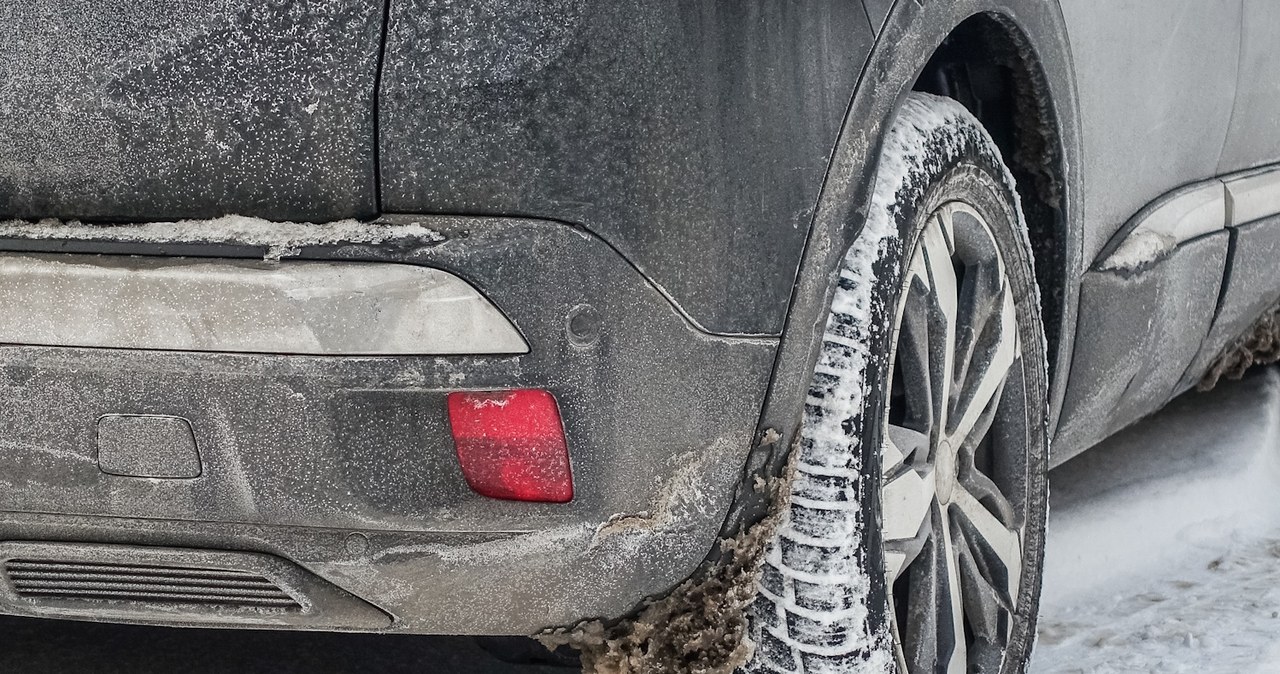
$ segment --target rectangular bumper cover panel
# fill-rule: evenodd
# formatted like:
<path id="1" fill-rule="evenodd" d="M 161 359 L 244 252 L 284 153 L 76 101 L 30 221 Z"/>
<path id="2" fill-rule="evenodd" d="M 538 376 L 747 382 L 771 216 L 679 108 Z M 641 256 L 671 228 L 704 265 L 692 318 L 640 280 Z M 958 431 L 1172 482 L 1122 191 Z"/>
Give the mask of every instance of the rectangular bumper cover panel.
<path id="1" fill-rule="evenodd" d="M 406 264 L 290 261 L 275 263 L 249 260 L 76 255 L 0 254 L 0 342 L 11 344 L 211 352 L 322 355 L 397 355 L 520 354 L 529 350 L 523 338 L 502 313 L 465 281 L 442 270 Z"/>

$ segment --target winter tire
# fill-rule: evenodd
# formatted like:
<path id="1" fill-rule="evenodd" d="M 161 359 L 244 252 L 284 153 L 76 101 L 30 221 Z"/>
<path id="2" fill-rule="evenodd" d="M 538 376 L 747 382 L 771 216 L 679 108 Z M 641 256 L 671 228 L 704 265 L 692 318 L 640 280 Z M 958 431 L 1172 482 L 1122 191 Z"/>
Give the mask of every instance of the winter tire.
<path id="1" fill-rule="evenodd" d="M 905 674 L 1022 672 L 1031 651 L 1039 593 L 1047 491 L 1045 470 L 1047 449 L 1045 345 L 1026 230 L 1012 179 L 994 143 L 977 120 L 953 100 L 912 93 L 886 137 L 865 228 L 842 262 L 819 359 L 811 380 L 786 512 L 767 553 L 751 615 L 755 651 L 746 671 L 796 674 L 887 672 Z"/>

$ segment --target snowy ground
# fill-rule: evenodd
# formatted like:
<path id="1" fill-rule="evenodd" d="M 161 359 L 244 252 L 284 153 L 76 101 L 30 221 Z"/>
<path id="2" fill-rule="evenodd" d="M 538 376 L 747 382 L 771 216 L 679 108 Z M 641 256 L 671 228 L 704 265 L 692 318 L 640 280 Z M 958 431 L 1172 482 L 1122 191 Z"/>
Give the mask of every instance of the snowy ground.
<path id="1" fill-rule="evenodd" d="M 1272 368 L 1208 394 L 1184 396 L 1162 413 L 1055 471 L 1040 633 L 1032 674 L 1136 672 L 1258 673 L 1280 670 L 1280 373 Z"/>
<path id="2" fill-rule="evenodd" d="M 1280 673 L 1280 370 L 1272 369 L 1226 385 L 1211 394 L 1185 396 L 1162 413 L 1055 471 L 1041 633 L 1032 674 L 1104 674 L 1116 672 Z M 152 672 L 310 674 L 449 672 L 459 674 L 550 674 L 567 670 L 517 668 L 495 662 L 465 639 L 178 630 L 0 618 L 0 672 L 7 674 L 147 674 Z"/>

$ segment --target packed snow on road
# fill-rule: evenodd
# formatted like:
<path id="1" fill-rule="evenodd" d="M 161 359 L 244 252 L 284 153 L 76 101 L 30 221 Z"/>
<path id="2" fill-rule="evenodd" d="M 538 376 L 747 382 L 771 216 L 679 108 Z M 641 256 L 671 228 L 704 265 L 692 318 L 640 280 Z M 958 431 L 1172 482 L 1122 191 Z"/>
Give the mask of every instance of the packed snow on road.
<path id="1" fill-rule="evenodd" d="M 1184 396 L 1164 411 L 1055 471 L 1044 587 L 1037 652 L 1030 671 L 1034 674 L 1153 672 L 1244 673 L 1280 672 L 1280 485 L 1280 371 L 1272 367 L 1206 394 Z"/>

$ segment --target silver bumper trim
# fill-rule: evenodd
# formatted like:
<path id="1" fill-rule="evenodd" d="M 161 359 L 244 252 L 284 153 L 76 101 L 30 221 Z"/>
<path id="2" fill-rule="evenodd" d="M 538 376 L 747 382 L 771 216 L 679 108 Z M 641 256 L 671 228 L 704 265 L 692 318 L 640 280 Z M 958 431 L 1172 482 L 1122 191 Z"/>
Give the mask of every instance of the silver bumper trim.
<path id="1" fill-rule="evenodd" d="M 0 343 L 32 345 L 214 352 L 369 356 L 392 355 L 478 355 L 527 353 L 528 345 L 510 321 L 474 288 L 456 276 L 438 269 L 387 263 L 288 261 L 275 263 L 249 260 L 38 254 L 0 254 Z"/>

